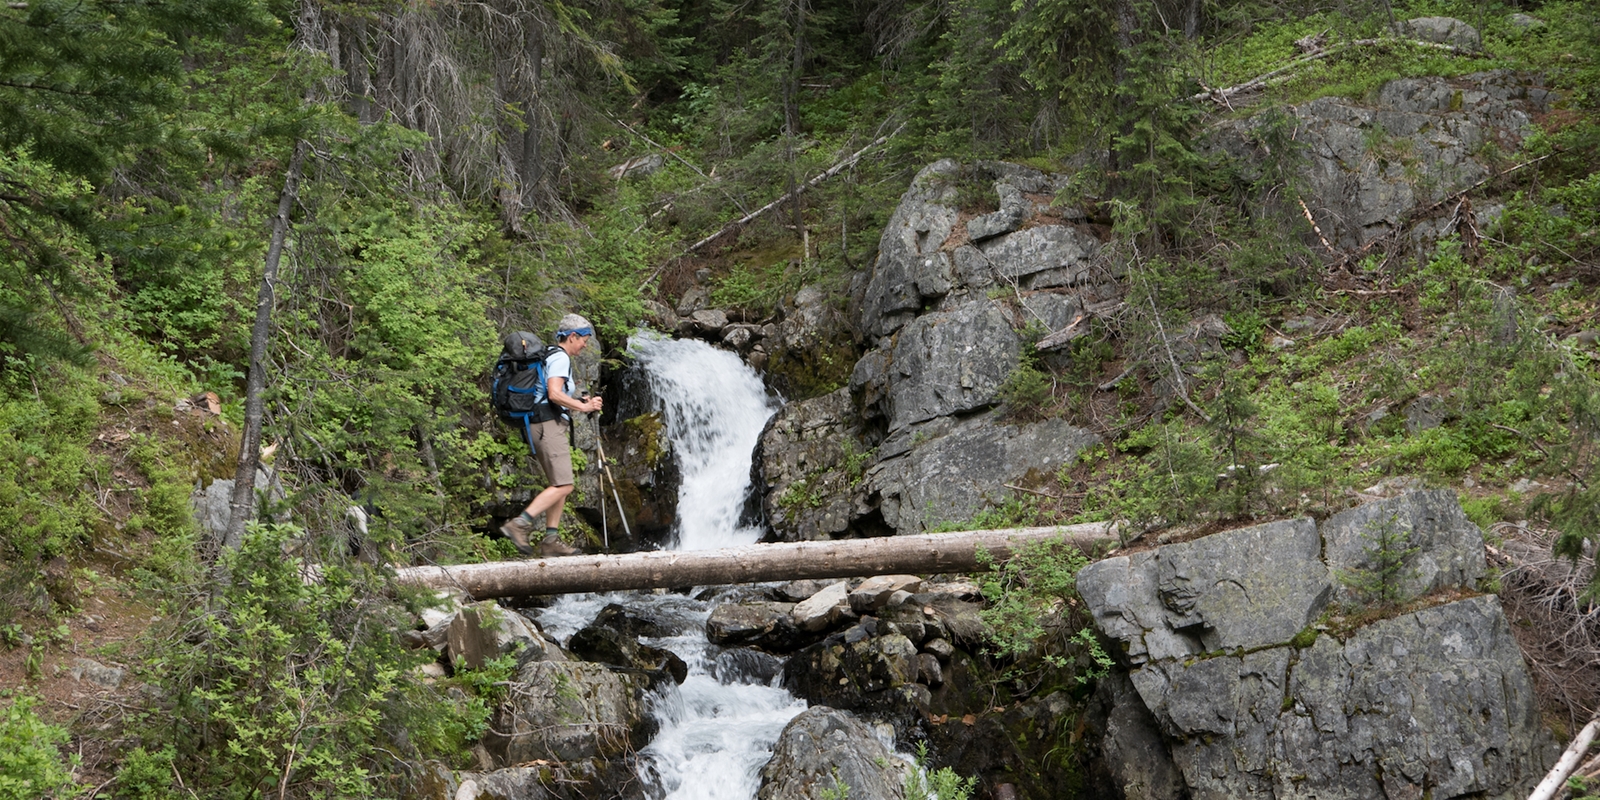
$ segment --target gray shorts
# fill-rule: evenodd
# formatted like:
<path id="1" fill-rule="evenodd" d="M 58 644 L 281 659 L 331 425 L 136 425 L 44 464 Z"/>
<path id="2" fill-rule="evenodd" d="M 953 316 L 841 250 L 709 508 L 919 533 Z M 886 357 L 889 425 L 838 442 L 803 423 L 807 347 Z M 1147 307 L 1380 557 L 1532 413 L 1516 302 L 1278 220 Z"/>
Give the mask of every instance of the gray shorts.
<path id="1" fill-rule="evenodd" d="M 537 459 L 551 486 L 560 486 L 571 485 L 575 482 L 569 446 L 568 424 L 562 421 L 546 421 L 531 426 L 532 444 Z"/>

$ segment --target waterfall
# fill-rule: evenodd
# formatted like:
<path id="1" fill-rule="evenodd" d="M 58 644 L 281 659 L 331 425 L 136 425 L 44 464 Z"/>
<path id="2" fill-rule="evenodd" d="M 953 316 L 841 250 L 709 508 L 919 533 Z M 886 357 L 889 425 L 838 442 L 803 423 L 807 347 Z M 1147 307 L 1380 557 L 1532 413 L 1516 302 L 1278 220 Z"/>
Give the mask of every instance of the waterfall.
<path id="1" fill-rule="evenodd" d="M 646 371 L 651 389 L 661 404 L 666 433 L 680 461 L 682 476 L 677 512 L 677 550 L 696 550 L 754 544 L 762 532 L 737 524 L 749 483 L 751 456 L 764 426 L 775 410 L 758 375 L 733 352 L 718 350 L 699 340 L 675 340 L 637 334 L 630 340 L 629 351 Z"/>
<path id="2" fill-rule="evenodd" d="M 805 703 L 778 686 L 778 660 L 742 649 L 723 650 L 707 642 L 704 626 L 716 602 L 673 594 L 627 593 L 567 596 L 540 613 L 539 620 L 546 633 L 564 642 L 611 602 L 649 611 L 653 618 L 675 620 L 681 633 L 642 641 L 674 651 L 690 668 L 685 682 L 650 696 L 649 707 L 660 727 L 655 739 L 640 752 L 639 778 L 651 800 L 753 800 L 759 787 L 759 771 L 786 723 L 805 708 Z M 672 340 L 636 334 L 628 348 L 646 372 L 652 390 L 661 403 L 665 429 L 681 465 L 676 549 L 691 550 L 753 544 L 762 531 L 737 524 L 750 483 L 751 457 L 763 427 L 775 410 L 758 376 L 734 354 L 695 340 Z"/>

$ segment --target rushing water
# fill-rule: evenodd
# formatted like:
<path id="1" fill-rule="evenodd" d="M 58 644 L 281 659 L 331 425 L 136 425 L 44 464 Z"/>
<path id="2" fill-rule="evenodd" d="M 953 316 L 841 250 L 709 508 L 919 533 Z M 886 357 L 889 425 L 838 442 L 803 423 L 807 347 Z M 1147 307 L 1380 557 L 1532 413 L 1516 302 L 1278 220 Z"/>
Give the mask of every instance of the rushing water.
<path id="1" fill-rule="evenodd" d="M 764 426 L 775 410 L 758 375 L 734 353 L 714 348 L 701 341 L 653 338 L 640 334 L 630 340 L 629 351 L 645 369 L 652 391 L 661 403 L 666 432 L 680 461 L 682 476 L 677 513 L 677 550 L 696 550 L 753 544 L 762 532 L 738 525 L 741 507 L 749 486 L 750 458 Z"/>
<path id="2" fill-rule="evenodd" d="M 640 753 L 639 774 L 649 796 L 658 800 L 751 800 L 759 787 L 759 772 L 785 724 L 806 706 L 777 684 L 776 659 L 747 651 L 722 651 L 705 639 L 705 623 L 715 603 L 675 594 L 623 593 L 567 596 L 538 616 L 546 633 L 564 642 L 612 602 L 640 610 L 679 634 L 643 640 L 648 644 L 672 650 L 690 667 L 684 683 L 650 697 L 650 710 L 661 726 L 656 738 Z M 646 370 L 652 390 L 661 402 L 667 435 L 681 462 L 682 476 L 678 508 L 677 550 L 689 550 L 753 544 L 761 531 L 738 525 L 739 512 L 749 486 L 751 456 L 762 429 L 774 410 L 759 377 L 735 355 L 693 340 L 647 339 L 636 335 L 629 349 Z"/>

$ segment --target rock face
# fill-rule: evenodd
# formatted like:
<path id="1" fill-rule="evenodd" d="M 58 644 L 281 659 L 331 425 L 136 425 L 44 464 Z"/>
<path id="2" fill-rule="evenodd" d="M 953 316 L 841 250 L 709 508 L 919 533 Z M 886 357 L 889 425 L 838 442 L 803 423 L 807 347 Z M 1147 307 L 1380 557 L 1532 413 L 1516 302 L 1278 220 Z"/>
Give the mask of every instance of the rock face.
<path id="1" fill-rule="evenodd" d="M 644 744 L 649 734 L 640 699 L 640 688 L 631 674 L 615 672 L 597 663 L 540 661 L 524 664 L 518 671 L 512 695 L 498 710 L 483 743 L 499 766 L 512 766 L 540 759 L 567 762 L 612 758 L 635 750 Z"/>
<path id="2" fill-rule="evenodd" d="M 1092 564 L 1080 573 L 1078 585 L 1100 631 L 1122 647 L 1136 694 L 1164 738 L 1188 796 L 1202 798 L 1514 797 L 1531 789 L 1555 754 L 1539 725 L 1532 684 L 1497 599 L 1485 595 L 1432 606 L 1367 625 L 1339 638 L 1308 628 L 1333 595 L 1338 571 L 1356 569 L 1367 552 L 1351 545 L 1374 519 L 1406 533 L 1408 575 L 1404 597 L 1452 586 L 1470 589 L 1484 568 L 1482 538 L 1448 492 L 1419 492 L 1344 513 L 1317 527 L 1308 520 L 1265 524 Z M 1147 758 L 1148 738 L 1135 734 L 1105 752 L 1111 772 L 1148 789 L 1170 783 L 1161 773 L 1116 758 Z M 1122 720 L 1136 726 L 1137 710 L 1124 710 Z M 1163 790 L 1147 797 L 1183 797 Z"/>
<path id="3" fill-rule="evenodd" d="M 854 414 L 848 389 L 841 389 L 823 396 L 784 405 L 770 420 L 757 448 L 757 461 L 766 486 L 762 494 L 765 516 L 780 541 L 805 541 L 831 538 L 847 532 L 854 506 L 853 498 L 870 448 L 861 439 L 855 425 L 850 422 Z"/>
<path id="4" fill-rule="evenodd" d="M 773 757 L 762 770 L 762 783 L 757 795 L 758 800 L 819 800 L 830 795 L 879 800 L 897 800 L 904 797 L 904 778 L 910 768 L 879 741 L 869 728 L 849 713 L 822 706 L 814 706 L 796 716 L 785 728 L 775 746 Z M 846 787 L 847 794 L 837 794 L 835 790 Z"/>
<path id="5" fill-rule="evenodd" d="M 791 406 L 777 416 L 762 439 L 766 514 L 780 540 L 815 539 L 844 535 L 922 532 L 927 525 L 969 518 L 980 509 L 1009 499 L 1012 485 L 1030 475 L 1047 476 L 1094 438 L 1067 426 L 1007 427 L 994 415 L 1005 381 L 1020 365 L 1021 330 L 1032 319 L 1053 329 L 1066 326 L 1111 285 L 1097 279 L 1089 264 L 1101 241 L 1079 212 L 1051 207 L 1064 179 L 1015 165 L 985 162 L 969 166 L 945 159 L 926 167 L 912 182 L 881 236 L 878 260 L 853 291 L 852 322 L 866 353 L 854 362 L 846 391 Z M 958 200 L 972 184 L 994 191 L 999 210 L 962 222 Z M 1000 300 L 989 297 L 995 287 L 1010 289 Z"/>
<path id="6" fill-rule="evenodd" d="M 1002 504 L 1012 491 L 1005 484 L 1018 482 L 1031 473 L 1048 476 L 1077 457 L 1079 453 L 1099 440 L 1095 435 L 1056 419 L 1014 426 L 983 417 L 956 422 L 947 417 L 891 436 L 878 448 L 879 462 L 868 470 L 863 485 L 865 494 L 886 525 L 898 533 L 919 533 L 942 522 L 966 520 L 986 506 Z"/>
<path id="7" fill-rule="evenodd" d="M 1411 78 L 1392 81 L 1382 87 L 1371 105 L 1330 96 L 1287 108 L 1295 128 L 1293 140 L 1302 143 L 1302 195 L 1320 227 L 1335 246 L 1346 248 L 1362 245 L 1398 229 L 1405 214 L 1482 181 L 1493 171 L 1485 151 L 1514 152 L 1531 129 L 1532 114 L 1548 111 L 1555 98 L 1532 77 L 1499 70 L 1453 78 Z M 1221 124 L 1211 139 L 1212 145 L 1246 161 L 1269 157 L 1255 134 L 1269 122 L 1258 117 Z M 1425 18 L 1404 23 L 1412 36 L 1473 48 L 1478 34 L 1457 19 Z M 1431 234 L 1426 225 L 1418 233 Z"/>

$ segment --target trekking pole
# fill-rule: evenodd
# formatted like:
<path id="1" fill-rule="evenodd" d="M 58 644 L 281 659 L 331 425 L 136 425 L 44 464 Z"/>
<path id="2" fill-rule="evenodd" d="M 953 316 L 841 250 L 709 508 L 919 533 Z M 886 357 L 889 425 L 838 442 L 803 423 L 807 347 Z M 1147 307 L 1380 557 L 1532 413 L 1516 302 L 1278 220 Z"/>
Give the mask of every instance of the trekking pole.
<path id="1" fill-rule="evenodd" d="M 601 463 L 604 476 L 610 481 L 612 492 L 625 533 L 631 540 L 631 530 L 626 519 L 626 514 L 623 507 L 614 477 L 610 473 L 609 466 L 603 448 L 603 438 L 597 426 L 596 435 L 597 453 Z M 605 527 L 603 523 L 603 536 L 605 540 L 605 546 L 609 549 L 608 536 L 605 532 Z M 602 521 L 605 522 L 605 515 L 602 507 Z M 593 418 L 593 411 L 589 416 Z M 604 491 L 602 487 L 602 496 Z"/>

